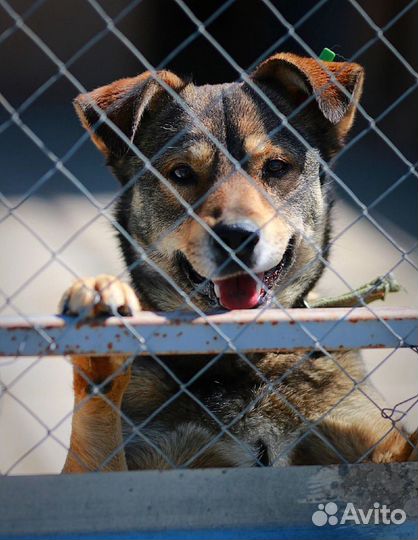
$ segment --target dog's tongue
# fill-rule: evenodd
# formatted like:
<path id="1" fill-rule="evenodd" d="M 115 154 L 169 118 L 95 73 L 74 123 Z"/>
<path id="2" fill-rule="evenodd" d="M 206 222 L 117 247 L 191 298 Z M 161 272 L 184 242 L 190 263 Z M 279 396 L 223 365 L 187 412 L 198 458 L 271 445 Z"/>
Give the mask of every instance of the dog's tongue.
<path id="1" fill-rule="evenodd" d="M 258 304 L 261 294 L 261 288 L 255 280 L 249 274 L 243 274 L 234 277 L 221 280 L 214 281 L 215 287 L 215 292 L 222 306 L 229 310 L 240 309 L 249 309 L 254 307 Z M 256 276 L 262 281 L 263 277 L 263 273 Z"/>

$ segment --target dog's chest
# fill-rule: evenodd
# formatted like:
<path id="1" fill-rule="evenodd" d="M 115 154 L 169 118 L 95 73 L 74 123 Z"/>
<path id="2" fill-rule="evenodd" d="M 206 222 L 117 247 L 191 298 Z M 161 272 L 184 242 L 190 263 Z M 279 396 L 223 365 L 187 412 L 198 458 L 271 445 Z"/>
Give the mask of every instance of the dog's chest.
<path id="1" fill-rule="evenodd" d="M 325 370 L 312 363 L 297 367 L 298 356 L 279 354 L 274 356 L 253 355 L 245 359 L 226 354 L 222 358 L 202 356 L 160 358 L 158 362 L 154 359 L 138 358 L 134 364 L 132 381 L 124 398 L 123 411 L 136 423 L 147 422 L 147 426 L 164 425 L 167 430 L 181 422 L 197 422 L 217 431 L 222 426 L 228 426 L 233 432 L 245 434 L 246 438 L 251 439 L 263 432 L 287 433 L 300 424 L 301 416 L 295 413 L 296 408 L 304 414 L 309 412 L 313 392 L 317 403 L 321 401 L 321 393 L 329 387 L 331 380 L 338 375 Z"/>

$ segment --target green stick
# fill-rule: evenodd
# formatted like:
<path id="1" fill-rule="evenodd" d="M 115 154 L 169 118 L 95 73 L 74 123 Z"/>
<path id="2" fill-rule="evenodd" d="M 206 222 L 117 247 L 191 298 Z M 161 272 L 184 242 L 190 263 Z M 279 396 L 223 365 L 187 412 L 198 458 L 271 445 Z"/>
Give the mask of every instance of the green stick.
<path id="1" fill-rule="evenodd" d="M 351 307 L 360 306 L 364 303 L 368 304 L 377 300 L 384 300 L 387 293 L 399 292 L 401 288 L 393 275 L 389 274 L 388 276 L 378 278 L 348 293 L 335 297 L 328 297 L 313 301 L 309 303 L 305 301 L 305 306 L 309 308 L 346 307 Z"/>

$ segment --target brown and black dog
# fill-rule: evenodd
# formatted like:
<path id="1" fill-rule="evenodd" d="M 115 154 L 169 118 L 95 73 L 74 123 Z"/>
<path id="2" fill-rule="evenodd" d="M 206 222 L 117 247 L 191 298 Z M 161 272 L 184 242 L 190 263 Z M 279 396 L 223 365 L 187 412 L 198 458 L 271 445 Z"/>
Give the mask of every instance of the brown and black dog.
<path id="1" fill-rule="evenodd" d="M 332 199 L 329 178 L 320 167 L 341 149 L 354 120 L 356 105 L 362 91 L 364 70 L 356 63 L 324 63 L 290 54 L 277 54 L 264 61 L 243 83 L 197 86 L 167 71 L 157 72 L 159 82 L 148 72 L 132 78 L 123 79 L 78 97 L 74 102 L 79 117 L 124 188 L 116 213 L 121 248 L 134 288 L 108 275 L 77 281 L 62 297 L 62 313 L 92 316 L 112 308 L 125 315 L 140 309 L 166 311 L 189 308 L 179 291 L 184 291 L 199 310 L 256 308 L 265 304 L 299 307 L 322 273 L 329 246 Z M 74 357 L 75 404 L 70 450 L 64 472 L 164 468 L 176 466 L 209 467 L 328 463 L 363 460 L 382 462 L 407 460 L 413 447 L 367 396 L 377 396 L 365 379 L 362 363 L 356 352 L 337 352 L 332 358 L 317 351 L 309 355 L 280 352 L 248 355 L 248 362 L 230 353 L 207 366 L 211 359 L 205 356 L 162 358 L 159 363 L 149 357 L 138 357 L 128 368 L 125 357 Z M 90 381 L 99 386 L 105 397 L 93 393 Z M 309 424 L 322 419 L 311 432 Z M 194 214 L 188 213 L 185 204 L 193 207 Z M 154 167 L 143 167 L 148 158 Z M 140 259 L 145 248 L 148 260 Z M 180 386 L 189 383 L 187 393 Z M 103 122 L 102 110 L 109 121 Z"/>

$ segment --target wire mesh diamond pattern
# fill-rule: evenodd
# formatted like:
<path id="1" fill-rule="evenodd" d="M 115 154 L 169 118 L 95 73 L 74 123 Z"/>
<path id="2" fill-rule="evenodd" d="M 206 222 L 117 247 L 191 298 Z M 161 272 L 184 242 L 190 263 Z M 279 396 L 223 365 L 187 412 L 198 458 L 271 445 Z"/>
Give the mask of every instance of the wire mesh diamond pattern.
<path id="1" fill-rule="evenodd" d="M 359 244 L 369 242 L 355 231 L 370 235 L 369 249 L 390 250 L 391 256 L 366 294 L 371 295 L 398 274 L 410 283 L 417 275 L 417 240 L 377 212 L 412 184 L 416 185 L 418 157 L 385 126 L 417 95 L 418 77 L 413 56 L 400 50 L 391 33 L 418 11 L 418 0 L 400 3 L 378 24 L 368 3 L 346 0 L 343 9 L 362 20 L 362 39 L 351 36 L 352 53 L 344 57 L 336 47 L 340 69 L 332 70 L 326 62 L 320 63 L 328 78 L 318 91 L 305 73 L 304 87 L 311 86 L 310 95 L 283 113 L 274 96 L 253 75 L 275 53 L 295 49 L 299 54 L 321 61 L 309 40 L 309 29 L 336 6 L 329 0 L 319 0 L 303 13 L 289 13 L 280 1 L 262 0 L 249 3 L 251 13 L 265 11 L 270 29 L 283 29 L 260 54 L 253 54 L 251 64 L 238 57 L 218 27 L 240 3 L 236 0 L 215 3 L 210 10 L 183 0 L 170 0 L 165 6 L 177 12 L 183 37 L 170 40 L 170 50 L 155 61 L 149 46 L 140 47 L 125 24 L 132 19 L 146 34 L 148 18 L 157 28 L 165 10 L 144 0 L 128 1 L 118 13 L 111 2 L 88 0 L 78 2 L 94 28 L 82 43 L 62 56 L 37 16 L 48 12 L 58 24 L 71 6 L 64 2 L 59 14 L 49 0 L 36 0 L 25 12 L 16 1 L 0 0 L 0 7 L 7 19 L 0 34 L 0 50 L 18 38 L 48 61 L 44 79 L 28 85 L 30 95 L 13 97 L 9 84 L 1 95 L 0 137 L 6 140 L 11 131 L 28 159 L 43 159 L 43 173 L 33 175 L 14 190 L 7 186 L 0 193 L 0 226 L 7 233 L 16 230 L 30 248 L 22 247 L 25 272 L 10 271 L 1 288 L 3 315 L 13 313 L 40 336 L 43 349 L 36 357 L 23 361 L 26 343 L 17 344 L 16 356 L 0 360 L 0 415 L 6 423 L 8 410 L 13 408 L 12 425 L 24 411 L 26 423 L 37 427 L 22 445 L 11 444 L 10 451 L 0 457 L 2 475 L 37 467 L 29 459 L 51 440 L 75 470 L 102 470 L 226 466 L 275 466 L 292 463 L 314 463 L 319 454 L 323 463 L 353 463 L 383 459 L 388 440 L 404 441 L 405 455 L 412 454 L 417 438 L 402 423 L 416 415 L 417 389 L 409 385 L 386 404 L 370 383 L 403 353 L 412 373 L 417 364 L 414 335 L 400 335 L 393 324 L 357 288 L 363 277 L 362 260 L 357 260 L 358 274 L 341 271 Z M 75 408 L 63 401 L 53 419 L 44 420 L 45 406 L 35 407 L 30 400 L 43 383 L 36 372 L 60 346 L 48 326 L 33 318 L 31 305 L 42 305 L 34 291 L 59 271 L 70 283 L 86 274 L 82 259 L 69 255 L 87 237 L 92 256 L 103 257 L 92 236 L 105 227 L 116 231 L 129 257 L 125 267 L 115 263 L 115 277 L 104 285 L 109 294 L 114 284 L 146 269 L 163 288 L 161 306 L 176 297 L 176 309 L 202 319 L 219 343 L 217 353 L 166 358 L 135 322 L 113 307 L 111 313 L 125 333 L 135 338 L 136 350 L 118 356 L 110 349 L 106 358 L 73 361 L 71 354 L 53 362 L 62 362 L 68 378 L 74 368 Z M 345 204 L 336 208 L 346 216 L 324 244 L 308 232 L 288 200 L 278 202 L 270 184 L 256 181 L 251 151 L 238 155 L 205 119 L 231 99 L 236 84 L 210 96 L 198 111 L 184 90 L 178 90 L 164 72 L 189 51 L 197 51 L 203 42 L 231 75 L 275 122 L 264 134 L 268 142 L 288 137 L 320 173 L 322 192 L 339 191 Z M 179 117 L 189 119 L 184 128 L 174 129 L 167 119 L 164 141 L 152 156 L 134 140 L 140 117 L 140 103 L 136 104 L 132 137 L 115 116 L 91 97 L 88 70 L 79 68 L 108 40 L 126 54 L 138 72 L 148 70 L 150 84 L 162 91 Z M 357 103 L 357 132 L 331 157 L 315 147 L 295 119 L 312 111 L 330 88 L 349 109 L 355 92 L 340 76 L 347 62 L 362 62 L 377 47 L 396 61 L 397 95 L 379 111 Z M 219 227 L 213 226 L 201 212 L 210 199 L 230 185 L 238 177 L 271 213 L 258 227 L 232 244 Z M 168 152 L 181 147 L 192 129 L 194 140 L 202 140 L 229 169 L 191 201 L 185 190 L 170 178 L 160 164 Z M 280 220 L 293 234 L 286 247 L 293 255 L 297 237 L 311 253 L 278 291 L 266 283 L 267 268 L 261 271 L 241 254 Z M 115 214 L 114 208 L 151 174 L 155 190 L 161 190 L 177 211 L 170 224 L 154 234 L 145 246 Z M 335 351 L 323 343 L 340 325 L 349 324 L 359 308 L 378 322 L 398 345 L 361 370 L 349 351 Z M 136 166 L 116 192 L 105 194 L 87 181 L 81 166 L 74 166 L 74 159 L 88 151 L 89 134 L 100 141 L 103 131 L 125 148 L 123 156 Z M 351 304 L 319 335 L 293 311 L 315 305 L 315 292 L 288 301 L 285 291 L 319 268 L 337 288 L 351 293 Z M 224 290 L 218 281 L 231 268 L 262 297 L 250 320 L 232 337 L 209 313 L 201 297 L 208 292 L 213 305 L 221 309 Z M 191 222 L 224 257 L 202 277 L 186 259 L 178 263 L 185 273 L 170 272 L 155 255 Z M 397 162 L 389 183 L 377 193 L 351 184 L 338 168 L 338 163 L 367 145 L 370 138 Z M 279 310 L 310 343 L 304 350 L 263 352 L 237 347 L 238 339 L 261 324 L 271 309 Z M 74 95 L 87 94 L 89 111 L 88 133 L 78 128 L 58 143 L 45 135 L 49 122 L 62 123 L 41 104 L 59 84 L 66 84 Z M 94 459 L 69 437 L 70 423 L 87 422 L 96 407 L 112 419 L 112 433 L 103 420 L 103 435 L 116 440 Z M 72 195 L 63 194 L 55 218 L 73 203 L 72 223 L 64 223 L 65 238 L 41 223 L 53 199 L 42 202 L 49 189 L 63 189 L 64 181 Z M 339 385 L 339 391 L 312 395 L 317 369 L 331 372 L 329 384 Z M 369 439 L 356 415 L 371 415 L 383 423 L 378 435 Z M 356 453 L 340 444 L 347 421 L 359 432 Z M 329 251 L 352 235 L 350 252 L 337 265 Z M 80 311 L 60 334 L 62 342 L 84 321 L 85 313 Z M 401 211 L 412 216 L 416 207 L 404 194 Z M 123 397 L 115 398 L 115 392 L 129 374 L 131 383 Z M 139 411 L 130 405 L 135 392 L 147 402 Z M 271 281 L 281 274 L 285 253 L 270 273 Z M 102 362 L 102 377 L 97 381 L 90 366 Z M 32 379 L 36 387 L 26 391 L 21 384 Z M 101 295 L 93 288 L 94 304 L 100 307 Z M 82 205 L 88 209 L 80 220 L 74 218 Z M 47 257 L 40 261 L 35 257 L 41 246 Z M 376 186 L 378 170 L 370 175 L 370 183 Z M 258 141 L 256 151 L 261 152 L 265 141 Z M 85 392 L 77 396 L 77 385 Z"/>

